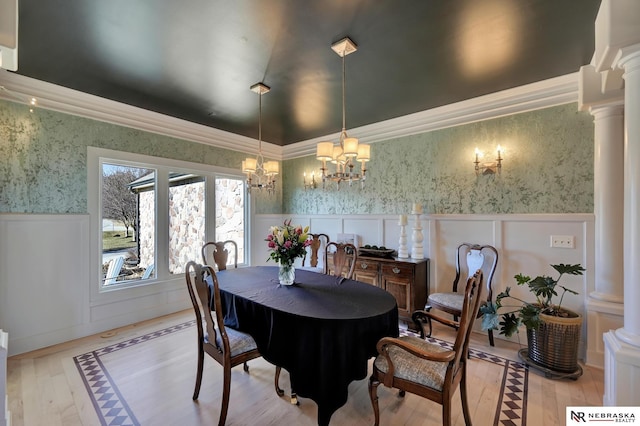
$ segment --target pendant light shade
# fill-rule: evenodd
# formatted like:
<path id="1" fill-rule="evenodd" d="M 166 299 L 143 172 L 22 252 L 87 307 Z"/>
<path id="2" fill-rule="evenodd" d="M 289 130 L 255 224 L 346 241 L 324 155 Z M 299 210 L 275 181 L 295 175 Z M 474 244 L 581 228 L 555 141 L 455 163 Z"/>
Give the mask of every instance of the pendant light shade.
<path id="1" fill-rule="evenodd" d="M 275 193 L 276 176 L 279 174 L 279 163 L 276 161 L 270 161 L 264 162 L 262 151 L 262 134 L 261 130 L 262 114 L 262 95 L 269 92 L 270 88 L 262 83 L 258 83 L 251 86 L 251 90 L 259 95 L 259 133 L 258 138 L 259 144 L 258 149 L 258 153 L 256 157 L 248 157 L 242 161 L 242 172 L 247 175 L 247 187 L 250 194 L 253 189 L 261 190 L 266 189 L 269 194 Z"/>
<path id="2" fill-rule="evenodd" d="M 342 128 L 338 144 L 324 141 L 317 144 L 316 153 L 317 160 L 322 161 L 322 178 L 323 188 L 326 188 L 326 182 L 334 182 L 338 189 L 342 181 L 347 181 L 350 186 L 355 181 L 360 181 L 363 188 L 366 177 L 366 168 L 365 163 L 371 160 L 369 144 L 361 144 L 357 138 L 348 136 L 346 130 L 346 77 L 345 56 L 356 51 L 357 47 L 353 41 L 347 37 L 330 46 L 342 59 Z M 334 171 L 328 171 L 327 162 L 335 164 Z M 360 164 L 360 174 L 355 170 L 358 160 Z M 307 187 L 305 179 L 305 188 Z"/>

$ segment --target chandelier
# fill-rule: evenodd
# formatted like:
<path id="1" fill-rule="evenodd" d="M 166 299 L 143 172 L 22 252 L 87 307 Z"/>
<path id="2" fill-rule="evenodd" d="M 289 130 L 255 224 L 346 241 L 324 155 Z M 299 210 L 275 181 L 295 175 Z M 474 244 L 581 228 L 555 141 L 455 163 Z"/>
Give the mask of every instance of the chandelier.
<path id="1" fill-rule="evenodd" d="M 262 83 L 256 83 L 249 88 L 259 95 L 259 116 L 258 153 L 255 158 L 249 157 L 242 161 L 242 172 L 247 175 L 247 187 L 249 194 L 254 189 L 262 190 L 266 189 L 269 194 L 275 193 L 276 177 L 279 172 L 279 163 L 276 161 L 269 161 L 265 162 L 262 153 L 262 136 L 261 131 L 262 109 L 262 95 L 269 92 L 270 88 Z"/>
<path id="2" fill-rule="evenodd" d="M 360 181 L 363 188 L 366 177 L 366 164 L 370 159 L 370 144 L 360 144 L 357 138 L 349 137 L 346 131 L 345 108 L 345 92 L 346 87 L 345 78 L 346 74 L 345 69 L 345 56 L 356 51 L 357 47 L 355 43 L 347 37 L 331 45 L 332 50 L 342 58 L 342 129 L 337 145 L 330 141 L 320 142 L 317 145 L 316 158 L 323 162 L 321 167 L 323 188 L 325 188 L 326 181 L 334 182 L 337 188 L 340 189 L 340 183 L 347 181 L 350 187 L 354 181 Z M 327 162 L 334 164 L 333 171 L 330 171 L 327 166 Z M 356 162 L 360 162 L 360 172 L 356 171 Z"/>

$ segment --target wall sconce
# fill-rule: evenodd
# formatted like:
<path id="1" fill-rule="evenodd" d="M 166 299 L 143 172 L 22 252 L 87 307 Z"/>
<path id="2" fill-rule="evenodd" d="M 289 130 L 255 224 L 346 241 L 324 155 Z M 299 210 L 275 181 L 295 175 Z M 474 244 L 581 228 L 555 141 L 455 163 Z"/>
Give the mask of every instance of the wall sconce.
<path id="1" fill-rule="evenodd" d="M 502 160 L 502 150 L 499 144 L 497 150 L 497 159 L 493 162 L 484 162 L 482 163 L 478 160 L 482 153 L 476 147 L 475 151 L 475 159 L 474 163 L 476 176 L 483 175 L 501 174 Z"/>
<path id="2" fill-rule="evenodd" d="M 305 191 L 308 189 L 315 189 L 317 188 L 317 184 L 315 178 L 315 172 L 311 172 L 311 180 L 307 182 L 306 172 L 304 172 L 303 175 L 303 183 Z"/>

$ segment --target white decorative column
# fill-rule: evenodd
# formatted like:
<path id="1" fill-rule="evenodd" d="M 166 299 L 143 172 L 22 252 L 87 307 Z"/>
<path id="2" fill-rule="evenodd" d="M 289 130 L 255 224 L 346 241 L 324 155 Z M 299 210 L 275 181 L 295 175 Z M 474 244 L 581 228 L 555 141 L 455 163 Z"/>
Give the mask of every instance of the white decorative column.
<path id="1" fill-rule="evenodd" d="M 580 68 L 579 109 L 589 111 L 594 118 L 594 197 L 595 263 L 593 268 L 595 288 L 588 296 L 586 303 L 587 328 L 586 355 L 586 364 L 604 368 L 605 349 L 602 336 L 608 330 L 620 328 L 623 324 L 624 309 L 623 302 L 623 256 L 624 180 L 624 85 L 621 71 L 602 73 L 598 73 L 592 64 Z"/>
<path id="2" fill-rule="evenodd" d="M 595 291 L 589 295 L 595 299 L 619 304 L 623 303 L 623 257 L 624 177 L 623 169 L 624 159 L 624 109 L 621 99 L 619 103 L 589 108 L 594 118 L 594 128 L 595 132 L 594 171 L 595 254 L 596 262 Z"/>
<path id="3" fill-rule="evenodd" d="M 624 292 L 627 303 L 624 312 L 624 328 L 616 331 L 616 335 L 624 341 L 639 348 L 639 360 L 640 358 L 640 223 L 640 56 L 640 43 L 633 46 L 621 49 L 617 63 L 619 67 L 624 68 L 625 90 L 625 112 L 627 119 L 625 123 L 624 189 Z"/>
<path id="4" fill-rule="evenodd" d="M 603 0 L 596 21 L 596 47 L 594 62 L 598 72 L 605 73 L 619 69 L 623 70 L 624 88 L 624 208 L 623 235 L 624 327 L 604 333 L 605 357 L 605 386 L 602 404 L 609 406 L 640 406 L 640 218 L 640 122 L 638 118 L 640 114 L 640 3 L 636 0 Z"/>

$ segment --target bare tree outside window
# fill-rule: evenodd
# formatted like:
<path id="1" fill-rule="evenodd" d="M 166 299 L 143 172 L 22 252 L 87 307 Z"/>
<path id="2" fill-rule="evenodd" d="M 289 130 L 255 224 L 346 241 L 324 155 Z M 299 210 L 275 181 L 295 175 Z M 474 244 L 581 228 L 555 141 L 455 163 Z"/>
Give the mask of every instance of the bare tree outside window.
<path id="1" fill-rule="evenodd" d="M 129 189 L 129 185 L 142 176 L 147 173 L 147 169 L 117 166 L 107 166 L 103 167 L 103 179 L 102 208 L 103 218 L 121 222 L 125 228 L 125 237 L 129 237 L 130 228 L 133 232 L 133 236 L 136 236 L 137 220 L 137 196 Z"/>
<path id="2" fill-rule="evenodd" d="M 155 218 L 155 171 L 151 169 L 115 164 L 102 163 L 101 203 L 102 207 L 102 252 L 103 286 L 111 286 L 122 285 L 128 281 L 148 279 L 155 277 L 155 224 L 153 220 L 149 221 L 148 217 Z M 142 224 L 140 214 L 142 204 L 147 215 Z M 142 250 L 145 255 L 144 259 L 139 256 Z"/>

